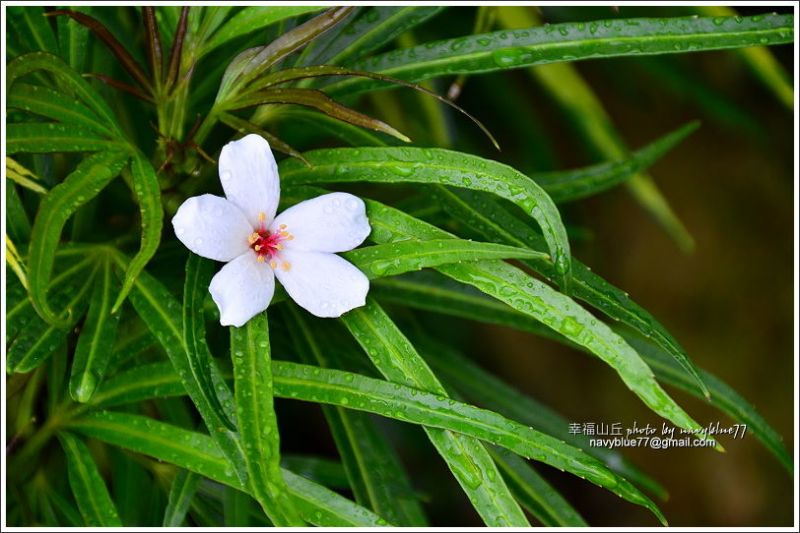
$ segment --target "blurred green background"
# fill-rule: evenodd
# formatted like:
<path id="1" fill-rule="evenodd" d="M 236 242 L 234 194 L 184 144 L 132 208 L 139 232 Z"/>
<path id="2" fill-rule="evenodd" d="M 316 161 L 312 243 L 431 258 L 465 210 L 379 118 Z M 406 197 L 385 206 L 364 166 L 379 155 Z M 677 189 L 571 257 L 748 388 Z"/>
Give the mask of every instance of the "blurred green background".
<path id="1" fill-rule="evenodd" d="M 717 375 L 745 397 L 786 440 L 787 447 L 794 448 L 793 349 L 793 113 L 754 77 L 736 53 L 726 51 L 572 63 L 605 107 L 619 134 L 632 149 L 643 145 L 693 119 L 701 119 L 702 127 L 650 169 L 653 178 L 695 241 L 694 251 L 684 253 L 622 186 L 587 200 L 561 207 L 571 231 L 574 254 L 610 282 L 626 291 L 673 333 L 700 367 Z M 673 526 L 787 526 L 793 522 L 792 478 L 751 434 L 740 440 L 722 437 L 727 454 L 704 449 L 628 449 L 623 452 L 670 491 L 669 501 L 659 503 Z M 448 339 L 487 369 L 576 422 L 616 422 L 661 425 L 661 420 L 644 406 L 606 365 L 556 343 L 505 328 L 455 321 L 429 314 L 423 322 L 443 340 Z M 525 70 L 470 77 L 457 102 L 487 125 L 503 147 L 500 154 L 465 119 L 444 110 L 451 147 L 499 160 L 526 172 L 577 167 L 602 160 L 582 138 L 575 122 Z M 396 430 L 396 443 L 418 490 L 438 503 L 427 507 L 434 525 L 470 526 L 482 523 L 419 430 L 411 440 Z M 538 468 L 594 526 L 657 525 L 649 513 L 581 480 L 543 466 Z M 422 145 L 436 143 L 436 129 L 426 122 L 418 94 L 402 90 L 367 100 L 375 111 Z M 557 22 L 640 16 L 694 15 L 694 8 L 638 8 L 622 6 L 618 12 L 606 7 L 532 8 L 543 21 Z M 318 409 L 280 401 L 281 421 L 287 428 L 294 416 L 311 417 L 319 422 L 305 433 L 287 432 L 286 448 L 337 456 Z M 475 21 L 476 8 L 452 8 L 425 24 L 414 37 L 420 41 L 469 33 Z M 700 422 L 734 423 L 709 406 L 677 390 L 668 390 Z M 791 76 L 792 46 L 769 49 Z M 446 93 L 451 79 L 432 84 L 439 94 Z M 738 10 L 743 15 L 773 10 L 768 7 Z M 398 427 L 396 422 L 381 420 L 387 432 Z"/>

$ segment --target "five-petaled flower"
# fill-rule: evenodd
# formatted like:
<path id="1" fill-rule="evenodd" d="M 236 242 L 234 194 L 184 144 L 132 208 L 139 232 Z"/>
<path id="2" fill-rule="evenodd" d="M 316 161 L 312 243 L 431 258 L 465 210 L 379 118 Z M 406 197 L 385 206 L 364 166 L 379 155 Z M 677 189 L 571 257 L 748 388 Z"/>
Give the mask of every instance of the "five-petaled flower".
<path id="1" fill-rule="evenodd" d="M 226 198 L 209 194 L 188 198 L 179 208 L 172 221 L 176 236 L 191 251 L 203 257 L 226 263 L 210 282 L 209 290 L 219 309 L 221 324 L 240 327 L 258 313 L 267 308 L 273 296 L 276 276 L 292 299 L 299 305 L 318 317 L 337 317 L 354 308 L 364 305 L 369 286 L 368 278 L 357 268 L 334 253 L 351 250 L 361 244 L 371 231 L 362 199 L 346 193 L 331 193 L 298 203 L 275 217 L 280 195 L 279 177 L 275 160 L 267 140 L 252 134 L 224 146 L 219 157 L 219 175 Z"/>

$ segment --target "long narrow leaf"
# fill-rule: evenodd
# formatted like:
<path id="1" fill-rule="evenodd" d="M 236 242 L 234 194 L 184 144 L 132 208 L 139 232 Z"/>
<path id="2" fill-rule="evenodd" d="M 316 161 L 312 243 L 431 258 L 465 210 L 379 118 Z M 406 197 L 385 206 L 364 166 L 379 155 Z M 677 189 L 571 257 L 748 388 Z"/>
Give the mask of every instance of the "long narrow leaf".
<path id="1" fill-rule="evenodd" d="M 186 430 L 146 417 L 124 413 L 102 411 L 86 415 L 69 423 L 70 428 L 93 438 L 165 461 L 240 490 L 243 488 L 226 459 L 209 436 Z M 384 520 L 340 495 L 287 470 L 283 471 L 289 491 L 302 517 L 310 523 L 321 526 L 357 526 L 364 527 L 388 525 Z"/>
<path id="2" fill-rule="evenodd" d="M 487 450 L 481 443 L 468 439 L 457 433 L 425 427 L 426 433 L 487 525 L 492 526 L 528 526 L 527 520 L 505 484 Z M 419 388 L 435 394 L 446 395 L 444 388 L 407 339 L 374 301 L 369 300 L 366 306 L 354 310 L 342 316 L 342 321 L 382 374 L 389 380 Z"/>
<path id="3" fill-rule="evenodd" d="M 620 19 L 582 23 L 553 24 L 543 27 L 489 33 L 427 43 L 408 49 L 386 53 L 354 64 L 353 68 L 384 73 L 409 81 L 419 81 L 445 75 L 491 72 L 557 62 L 624 56 L 674 53 L 790 43 L 793 38 L 793 15 L 766 14 L 749 17 L 693 17 L 650 19 Z M 386 86 L 376 81 L 350 79 L 330 85 L 327 89 L 333 94 L 349 94 Z"/>
<path id="4" fill-rule="evenodd" d="M 674 357 L 705 391 L 706 386 L 700 378 L 697 370 L 680 343 L 648 312 L 632 300 L 627 293 L 612 285 L 590 270 L 591 269 L 573 257 L 573 296 L 588 303 L 612 318 L 629 325 L 646 336 L 651 336 Z M 452 215 L 487 238 L 542 250 L 545 245 L 542 238 L 532 230 L 490 199 L 481 199 L 468 192 L 460 193 L 439 189 L 436 193 L 444 208 Z M 554 274 L 547 263 L 529 261 L 525 264 L 549 279 L 554 280 Z"/>
<path id="5" fill-rule="evenodd" d="M 191 502 L 196 492 L 200 479 L 198 475 L 192 472 L 185 470 L 180 470 L 174 478 L 170 489 L 167 507 L 165 511 L 162 527 L 180 527 L 183 523 Z"/>
<path id="6" fill-rule="evenodd" d="M 85 159 L 78 166 L 63 182 L 52 189 L 43 199 L 33 226 L 29 254 L 29 283 L 31 300 L 38 313 L 51 324 L 64 324 L 69 319 L 57 315 L 48 302 L 47 292 L 59 239 L 63 227 L 69 217 L 82 205 L 94 197 L 119 173 L 127 158 L 127 154 L 118 152 L 102 152 Z"/>
<path id="7" fill-rule="evenodd" d="M 275 526 L 282 527 L 304 525 L 287 493 L 280 467 L 280 442 L 276 416 L 274 412 L 268 324 L 266 314 L 262 313 L 253 318 L 240 328 L 231 328 L 230 336 L 234 367 L 236 412 L 249 478 L 249 484 L 253 494 Z"/>
<path id="8" fill-rule="evenodd" d="M 57 56 L 42 52 L 34 52 L 17 58 L 8 64 L 6 76 L 7 87 L 12 87 L 15 82 L 26 75 L 41 70 L 48 72 L 55 76 L 63 87 L 78 96 L 102 121 L 105 126 L 122 136 L 120 128 L 117 124 L 117 119 L 109 106 L 81 75 L 76 72 Z"/>
<path id="9" fill-rule="evenodd" d="M 570 274 L 570 249 L 565 230 L 556 207 L 548 195 L 532 180 L 508 166 L 468 154 L 439 149 L 405 148 L 370 148 L 356 149 L 343 148 L 328 150 L 317 150 L 304 154 L 312 166 L 305 167 L 290 160 L 281 163 L 281 180 L 286 184 L 311 184 L 354 181 L 363 181 L 393 183 L 416 183 L 449 185 L 492 193 L 515 203 L 537 222 L 541 227 L 557 272 L 560 286 L 567 290 Z"/>
<path id="10" fill-rule="evenodd" d="M 586 348 L 615 369 L 628 387 L 642 399 L 653 411 L 670 420 L 678 426 L 690 430 L 698 430 L 702 427 L 685 413 L 659 385 L 652 372 L 637 353 L 620 337 L 567 296 L 556 291 L 518 268 L 503 262 L 484 261 L 470 264 L 451 264 L 438 267 L 439 271 L 459 282 L 471 285 L 507 304 L 518 311 L 534 318 L 577 344 Z M 380 238 L 392 241 L 414 238 L 428 239 L 447 238 L 448 233 L 399 211 L 374 202 L 368 202 L 368 215 L 372 224 L 380 224 L 385 232 L 377 233 L 373 231 L 372 239 Z"/>
<path id="11" fill-rule="evenodd" d="M 56 123 L 35 123 L 16 123 L 8 124 L 6 132 L 7 153 L 12 154 L 20 152 L 36 153 L 105 151 L 120 151 L 126 149 L 126 146 L 118 141 L 110 140 L 100 137 L 90 130 L 79 126 Z"/>
<path id="12" fill-rule="evenodd" d="M 88 402 L 98 386 L 104 378 L 105 372 L 110 359 L 120 317 L 119 313 L 111 314 L 111 306 L 115 283 L 109 259 L 106 258 L 99 270 L 89 304 L 89 311 L 76 345 L 69 384 L 70 396 L 78 402 Z"/>
<path id="13" fill-rule="evenodd" d="M 112 312 L 116 313 L 129 293 L 136 278 L 156 252 L 161 239 L 161 235 L 163 224 L 163 212 L 159 182 L 152 165 L 142 155 L 137 153 L 132 157 L 130 169 L 133 189 L 138 201 L 141 218 L 141 230 L 140 249 L 129 264 L 120 290 L 114 303 Z"/>
<path id="14" fill-rule="evenodd" d="M 86 526 L 93 527 L 121 527 L 122 525 L 114 503 L 109 495 L 108 490 L 88 449 L 82 441 L 68 433 L 59 433 L 58 437 L 66 455 L 70 486 Z"/>
<path id="15" fill-rule="evenodd" d="M 413 493 L 410 481 L 393 449 L 367 414 L 323 404 L 322 409 L 340 455 L 352 491 L 357 502 L 370 508 L 390 522 L 402 526 L 424 526 L 426 522 L 423 512 Z M 341 365 L 341 360 L 324 334 L 330 330 L 311 327 L 309 322 L 295 306 L 290 306 L 290 317 L 294 327 L 289 329 L 301 361 L 326 367 Z"/>
<path id="16" fill-rule="evenodd" d="M 143 271 L 136 279 L 129 298 L 134 308 L 163 348 L 194 404 L 200 413 L 214 440 L 230 462 L 232 475 L 236 476 L 242 486 L 247 483 L 247 474 L 244 464 L 243 451 L 240 446 L 237 434 L 228 428 L 207 399 L 192 371 L 182 330 L 181 306 L 163 285 Z M 223 406 L 232 404 L 232 396 L 223 383 L 216 391 Z M 116 261 L 123 269 L 127 267 L 127 262 L 123 256 L 117 256 Z"/>
<path id="17" fill-rule="evenodd" d="M 213 263 L 195 254 L 190 254 L 186 262 L 183 307 L 183 337 L 186 349 L 187 363 L 199 391 L 212 409 L 217 420 L 221 421 L 230 432 L 237 432 L 237 425 L 228 415 L 225 410 L 212 378 L 212 356 L 207 344 L 206 339 L 203 305 L 214 270 Z M 229 398 L 230 392 L 226 390 L 224 396 Z"/>
<path id="18" fill-rule="evenodd" d="M 41 86 L 22 83 L 16 83 L 8 95 L 7 106 L 52 119 L 65 123 L 77 125 L 88 129 L 102 136 L 113 137 L 114 133 L 105 126 L 96 114 L 76 99 L 67 99 L 63 93 Z"/>

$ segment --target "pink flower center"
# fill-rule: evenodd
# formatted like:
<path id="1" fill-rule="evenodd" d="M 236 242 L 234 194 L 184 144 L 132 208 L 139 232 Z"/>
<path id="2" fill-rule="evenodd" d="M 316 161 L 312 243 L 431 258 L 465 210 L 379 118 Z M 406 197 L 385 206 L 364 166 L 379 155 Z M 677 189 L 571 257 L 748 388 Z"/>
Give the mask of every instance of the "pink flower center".
<path id="1" fill-rule="evenodd" d="M 250 246 L 257 255 L 258 262 L 268 262 L 273 269 L 278 268 L 277 254 L 284 248 L 283 241 L 291 240 L 294 238 L 286 229 L 286 224 L 281 224 L 278 231 L 270 232 L 266 227 L 264 223 L 264 216 L 259 216 L 260 221 L 259 228 L 250 235 L 248 239 Z M 282 269 L 288 271 L 291 266 L 289 262 L 284 261 L 280 263 Z"/>

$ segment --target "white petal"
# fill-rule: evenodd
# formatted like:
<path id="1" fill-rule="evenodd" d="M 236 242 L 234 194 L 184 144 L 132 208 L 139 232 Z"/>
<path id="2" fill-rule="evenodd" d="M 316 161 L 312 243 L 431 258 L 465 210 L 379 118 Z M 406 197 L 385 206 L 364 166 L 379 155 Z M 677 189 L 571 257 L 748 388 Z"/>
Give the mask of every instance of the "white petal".
<path id="1" fill-rule="evenodd" d="M 364 305 L 369 286 L 369 280 L 359 269 L 341 257 L 328 253 L 285 249 L 280 254 L 280 259 L 275 270 L 275 274 L 290 296 L 297 304 L 318 317 L 338 317 L 350 310 Z M 289 263 L 288 271 L 285 267 L 285 261 Z"/>
<path id="2" fill-rule="evenodd" d="M 172 220 L 173 228 L 178 239 L 193 252 L 203 257 L 219 261 L 230 261 L 249 249 L 248 237 L 254 230 L 239 208 L 223 198 L 208 194 L 200 196 L 188 198 L 179 208 Z"/>
<path id="3" fill-rule="evenodd" d="M 274 218 L 280 197 L 280 188 L 277 164 L 267 141 L 257 134 L 250 134 L 236 141 L 230 142 L 223 147 L 219 159 L 219 173 L 221 183 L 227 198 L 242 210 L 253 227 L 259 227 L 259 213 L 264 213 L 267 224 Z"/>
<path id="4" fill-rule="evenodd" d="M 293 236 L 293 240 L 284 242 L 285 247 L 295 249 L 328 252 L 341 252 L 351 250 L 363 242 L 369 234 L 371 230 L 366 214 L 364 202 L 359 198 L 350 194 L 337 192 L 324 195 L 299 203 L 280 214 L 270 226 L 273 231 L 279 229 L 282 224 L 286 225 L 286 230 Z"/>
<path id="5" fill-rule="evenodd" d="M 254 316 L 267 308 L 273 296 L 275 283 L 273 271 L 267 263 L 258 263 L 256 253 L 248 251 L 227 264 L 213 277 L 209 286 L 209 291 L 220 312 L 220 322 L 224 327 L 229 325 L 240 327 Z"/>

